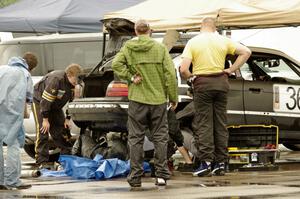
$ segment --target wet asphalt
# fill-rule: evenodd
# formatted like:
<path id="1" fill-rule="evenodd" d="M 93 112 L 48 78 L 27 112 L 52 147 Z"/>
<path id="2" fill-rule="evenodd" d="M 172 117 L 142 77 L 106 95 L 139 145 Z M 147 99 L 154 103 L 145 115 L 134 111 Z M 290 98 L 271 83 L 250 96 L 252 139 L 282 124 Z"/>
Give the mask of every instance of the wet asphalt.
<path id="1" fill-rule="evenodd" d="M 121 198 L 145 198 L 166 199 L 189 198 L 196 199 L 200 198 L 229 199 L 272 198 L 272 199 L 300 198 L 300 152 L 295 152 L 285 151 L 280 153 L 280 158 L 275 161 L 278 168 L 272 171 L 231 171 L 224 176 L 202 177 L 193 177 L 191 173 L 183 173 L 174 171 L 171 179 L 166 187 L 158 187 L 154 185 L 154 179 L 147 175 L 142 180 L 142 188 L 137 190 L 132 190 L 128 185 L 125 177 L 101 181 L 89 180 L 76 180 L 69 177 L 54 177 L 22 178 L 23 182 L 32 184 L 31 189 L 21 190 L 16 190 L 4 191 L 0 190 L 0 198 L 6 199 L 15 198 L 27 198 L 42 199 L 40 198 L 55 199 L 84 198 L 104 198 L 108 199 Z M 23 153 L 22 157 L 25 170 L 34 161 Z"/>

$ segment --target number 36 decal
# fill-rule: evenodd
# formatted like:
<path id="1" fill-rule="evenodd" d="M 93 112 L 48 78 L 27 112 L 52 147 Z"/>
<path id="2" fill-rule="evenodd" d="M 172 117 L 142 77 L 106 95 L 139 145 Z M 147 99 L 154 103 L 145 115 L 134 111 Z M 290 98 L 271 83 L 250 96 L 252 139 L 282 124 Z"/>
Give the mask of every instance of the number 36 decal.
<path id="1" fill-rule="evenodd" d="M 289 112 L 300 113 L 300 86 L 290 85 L 284 85 L 274 84 L 273 87 L 273 107 L 274 111 L 283 112 Z"/>

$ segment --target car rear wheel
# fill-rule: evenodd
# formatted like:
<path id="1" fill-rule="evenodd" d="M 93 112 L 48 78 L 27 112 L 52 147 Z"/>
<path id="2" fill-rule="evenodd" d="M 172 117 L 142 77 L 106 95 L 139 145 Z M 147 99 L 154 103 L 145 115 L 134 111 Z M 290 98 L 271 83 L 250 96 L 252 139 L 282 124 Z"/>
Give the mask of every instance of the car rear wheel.
<path id="1" fill-rule="evenodd" d="M 300 144 L 292 144 L 287 143 L 283 144 L 285 147 L 291 150 L 296 151 L 300 151 Z"/>

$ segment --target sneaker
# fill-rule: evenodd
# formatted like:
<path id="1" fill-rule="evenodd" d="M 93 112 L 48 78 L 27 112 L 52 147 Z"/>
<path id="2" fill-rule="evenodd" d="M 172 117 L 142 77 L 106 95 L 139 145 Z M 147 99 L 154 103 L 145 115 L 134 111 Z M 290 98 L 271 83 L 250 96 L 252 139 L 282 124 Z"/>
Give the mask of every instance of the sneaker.
<path id="1" fill-rule="evenodd" d="M 177 171 L 184 172 L 193 172 L 194 170 L 194 164 L 182 163 L 181 162 L 178 166 Z"/>
<path id="2" fill-rule="evenodd" d="M 201 163 L 198 169 L 197 169 L 193 172 L 193 176 L 203 177 L 206 176 L 211 176 L 211 163 L 209 162 L 201 162 Z"/>
<path id="3" fill-rule="evenodd" d="M 167 184 L 166 180 L 163 178 L 156 178 L 156 180 L 155 185 L 160 186 L 166 186 Z"/>
<path id="4" fill-rule="evenodd" d="M 215 175 L 220 176 L 224 176 L 225 174 L 225 163 L 216 163 L 212 171 L 212 174 Z"/>

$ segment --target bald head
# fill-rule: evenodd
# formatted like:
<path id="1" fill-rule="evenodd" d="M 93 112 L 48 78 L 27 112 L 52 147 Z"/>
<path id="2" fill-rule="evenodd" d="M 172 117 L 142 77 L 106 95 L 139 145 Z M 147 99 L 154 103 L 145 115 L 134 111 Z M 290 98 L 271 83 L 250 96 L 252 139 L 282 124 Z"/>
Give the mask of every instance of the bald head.
<path id="1" fill-rule="evenodd" d="M 201 24 L 201 31 L 205 31 L 214 32 L 216 31 L 216 20 L 214 18 L 210 17 L 205 17 L 207 18 L 204 18 Z"/>
<path id="2" fill-rule="evenodd" d="M 150 33 L 150 26 L 148 22 L 145 20 L 142 19 L 138 20 L 135 24 L 135 31 L 137 35 L 148 34 Z"/>

